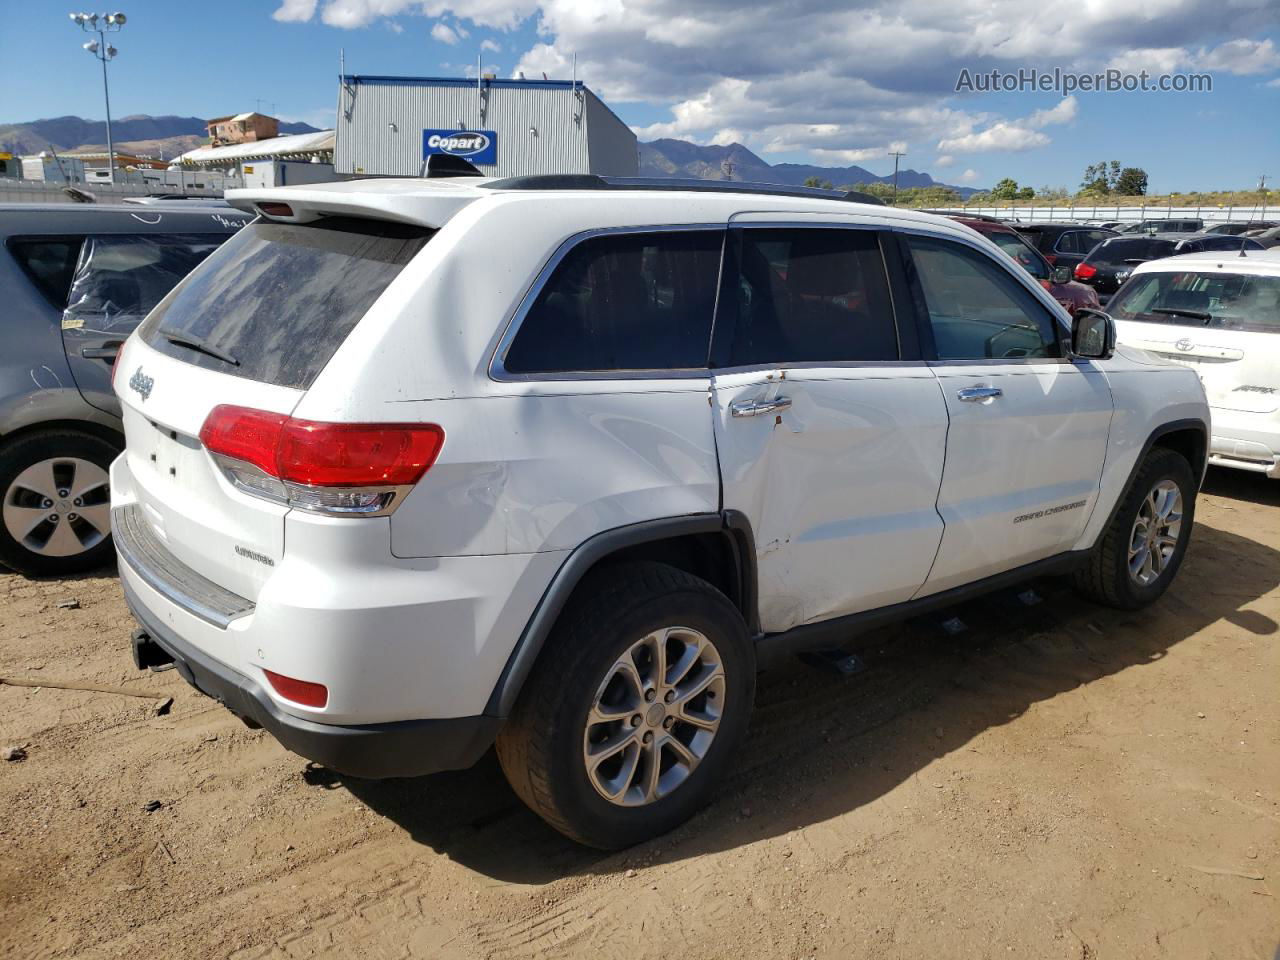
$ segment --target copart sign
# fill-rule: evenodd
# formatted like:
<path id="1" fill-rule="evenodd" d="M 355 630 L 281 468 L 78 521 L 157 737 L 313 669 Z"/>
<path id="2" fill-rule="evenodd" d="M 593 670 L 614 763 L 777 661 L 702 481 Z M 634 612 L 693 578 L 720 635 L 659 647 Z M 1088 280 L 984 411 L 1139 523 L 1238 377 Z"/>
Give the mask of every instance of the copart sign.
<path id="1" fill-rule="evenodd" d="M 423 159 L 434 154 L 446 154 L 463 158 L 474 164 L 497 164 L 497 137 L 495 131 L 475 130 L 437 130 L 425 129 L 423 133 Z"/>

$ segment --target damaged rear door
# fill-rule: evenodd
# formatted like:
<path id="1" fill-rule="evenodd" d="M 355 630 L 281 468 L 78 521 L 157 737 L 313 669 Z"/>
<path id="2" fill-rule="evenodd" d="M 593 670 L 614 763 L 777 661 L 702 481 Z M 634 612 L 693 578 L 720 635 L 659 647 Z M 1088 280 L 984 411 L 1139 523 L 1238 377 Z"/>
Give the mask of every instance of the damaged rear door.
<path id="1" fill-rule="evenodd" d="M 895 320 L 893 291 L 902 291 L 896 258 L 883 257 L 878 230 L 855 220 L 839 224 L 798 215 L 784 224 L 757 216 L 734 219 L 723 277 L 713 347 L 713 399 L 725 507 L 749 516 L 756 540 L 761 628 L 770 632 L 907 600 L 926 580 L 944 527 L 936 509 L 945 452 L 947 410 L 935 376 L 922 361 L 911 313 Z"/>

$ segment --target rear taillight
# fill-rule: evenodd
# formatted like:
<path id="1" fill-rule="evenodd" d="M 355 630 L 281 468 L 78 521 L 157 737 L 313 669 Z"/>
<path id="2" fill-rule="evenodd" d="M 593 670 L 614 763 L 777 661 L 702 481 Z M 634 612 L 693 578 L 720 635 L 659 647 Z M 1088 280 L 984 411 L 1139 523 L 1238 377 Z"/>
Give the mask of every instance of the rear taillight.
<path id="1" fill-rule="evenodd" d="M 264 669 L 264 673 L 274 691 L 282 698 L 304 706 L 323 708 L 327 703 L 328 692 L 326 687 L 322 684 L 290 678 Z"/>
<path id="2" fill-rule="evenodd" d="M 1051 266 L 1056 266 L 1056 255 L 1052 253 L 1047 253 L 1049 254 L 1044 254 L 1045 258 Z"/>
<path id="3" fill-rule="evenodd" d="M 388 512 L 434 463 L 445 440 L 442 428 L 433 424 L 362 424 L 313 422 L 270 412 L 222 404 L 211 411 L 200 431 L 201 442 L 215 457 L 228 479 L 246 492 L 313 512 L 364 516 Z"/>
<path id="4" fill-rule="evenodd" d="M 1078 279 L 1088 279 L 1094 277 L 1098 270 L 1092 265 L 1086 262 L 1081 262 L 1074 268 L 1074 276 Z"/>

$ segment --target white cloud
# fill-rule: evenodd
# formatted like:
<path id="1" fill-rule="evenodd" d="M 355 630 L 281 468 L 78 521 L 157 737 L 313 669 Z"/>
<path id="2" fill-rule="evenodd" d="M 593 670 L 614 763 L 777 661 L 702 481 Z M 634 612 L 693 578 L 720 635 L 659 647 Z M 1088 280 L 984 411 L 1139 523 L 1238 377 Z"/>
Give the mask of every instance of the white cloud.
<path id="1" fill-rule="evenodd" d="M 993 98 L 953 96 L 961 67 L 974 73 L 1049 65 L 1090 74 L 1109 64 L 1121 69 L 1158 67 L 1155 73 L 1198 66 L 1221 71 L 1261 75 L 1280 68 L 1280 56 L 1271 40 L 1254 39 L 1275 28 L 1274 0 L 1045 0 L 1029 5 L 1023 0 L 809 0 L 760 6 L 727 0 L 545 0 L 293 0 L 280 0 L 277 18 L 304 20 L 318 15 L 323 22 L 350 30 L 399 14 L 426 15 L 446 24 L 459 38 L 461 28 L 509 31 L 532 21 L 538 39 L 518 56 L 511 75 L 568 79 L 576 51 L 578 75 L 612 104 L 635 102 L 665 107 L 671 112 L 637 131 L 642 138 L 679 137 L 705 143 L 722 141 L 731 134 L 755 150 L 870 163 L 893 143 L 905 143 L 909 151 L 936 147 L 943 155 L 1043 147 L 1050 143 L 1049 127 L 1073 121 L 1080 107 L 1072 97 L 1055 103 L 1029 93 L 1023 116 L 993 113 Z"/>
<path id="2" fill-rule="evenodd" d="M 956 178 L 963 184 L 969 184 L 977 181 L 980 177 L 979 172 L 971 168 L 967 169 Z"/>
<path id="3" fill-rule="evenodd" d="M 1197 57 L 1197 66 L 1210 70 L 1220 70 L 1224 72 L 1242 75 L 1252 75 L 1280 70 L 1280 50 L 1276 49 L 1270 38 L 1259 42 L 1246 39 L 1231 40 Z"/>
<path id="4" fill-rule="evenodd" d="M 281 5 L 272 15 L 275 20 L 282 22 L 305 22 L 310 20 L 314 15 L 318 0 L 282 0 Z"/>
<path id="5" fill-rule="evenodd" d="M 1270 87 L 1275 87 L 1280 88 L 1280 77 L 1277 78 L 1269 81 L 1264 85 Z"/>
<path id="6" fill-rule="evenodd" d="M 1181 47 L 1167 48 L 1137 48 L 1121 53 L 1107 62 L 1106 67 L 1128 73 L 1139 73 L 1144 70 L 1155 75 L 1174 72 L 1188 65 L 1192 59 L 1189 51 Z"/>
<path id="7" fill-rule="evenodd" d="M 431 27 L 430 36 L 439 42 L 449 45 L 455 45 L 460 41 L 460 36 L 454 29 L 444 22 L 437 22 Z"/>
<path id="8" fill-rule="evenodd" d="M 500 52 L 502 48 L 500 44 L 493 40 L 487 38 L 481 41 L 480 48 L 483 51 Z"/>
<path id="9" fill-rule="evenodd" d="M 937 157 L 934 162 L 934 165 L 940 167 L 947 167 L 952 165 L 956 162 L 953 156 L 944 154 Z"/>
<path id="10" fill-rule="evenodd" d="M 1078 104 L 1074 96 L 1063 98 L 1055 107 L 1035 111 L 1023 120 L 1003 121 L 995 123 L 983 130 L 941 140 L 936 148 L 943 153 L 970 153 L 1000 151 L 1009 152 L 1018 152 L 1049 145 L 1051 139 L 1040 131 L 1044 126 L 1072 122 L 1078 111 Z"/>
<path id="11" fill-rule="evenodd" d="M 394 33 L 398 35 L 404 32 L 403 26 L 397 22 L 389 20 L 387 23 L 389 29 Z"/>

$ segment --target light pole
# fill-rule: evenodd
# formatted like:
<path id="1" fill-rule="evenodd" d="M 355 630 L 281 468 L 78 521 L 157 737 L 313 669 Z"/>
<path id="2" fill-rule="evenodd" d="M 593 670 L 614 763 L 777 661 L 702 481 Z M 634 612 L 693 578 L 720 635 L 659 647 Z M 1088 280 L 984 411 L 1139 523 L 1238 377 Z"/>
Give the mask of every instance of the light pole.
<path id="1" fill-rule="evenodd" d="M 106 33 L 117 32 L 126 24 L 126 16 L 122 13 L 117 12 L 109 14 L 70 13 L 69 18 L 87 33 L 97 33 L 98 39 L 83 43 L 83 48 L 102 62 L 109 172 L 109 180 L 113 185 L 115 181 L 115 166 L 107 76 L 107 62 L 115 57 L 119 51 L 106 40 Z"/>
<path id="2" fill-rule="evenodd" d="M 889 154 L 894 157 L 895 163 L 893 178 L 893 195 L 891 205 L 896 205 L 898 192 L 899 159 L 907 155 L 903 152 L 894 151 Z"/>

